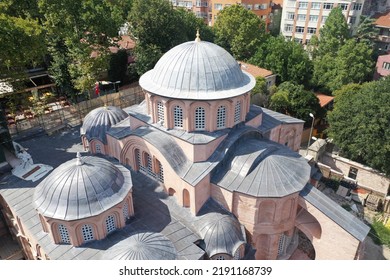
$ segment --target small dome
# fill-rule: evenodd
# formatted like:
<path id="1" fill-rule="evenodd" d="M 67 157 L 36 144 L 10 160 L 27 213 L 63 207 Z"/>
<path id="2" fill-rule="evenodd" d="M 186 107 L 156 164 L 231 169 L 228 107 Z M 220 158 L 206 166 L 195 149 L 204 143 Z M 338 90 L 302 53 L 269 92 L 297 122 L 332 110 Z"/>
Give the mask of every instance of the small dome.
<path id="1" fill-rule="evenodd" d="M 256 139 L 244 139 L 233 151 L 229 156 L 224 159 L 225 163 L 216 168 L 212 177 L 211 181 L 215 184 L 233 192 L 238 192 L 257 197 L 284 197 L 301 191 L 309 181 L 311 168 L 305 159 L 297 153 L 282 145 L 265 139 L 260 140 Z"/>
<path id="2" fill-rule="evenodd" d="M 98 215 L 123 201 L 128 194 L 132 187 L 130 171 L 119 165 L 117 166 L 107 160 L 97 157 L 88 156 L 84 157 L 79 157 L 66 162 L 59 166 L 36 187 L 34 195 L 34 201 L 37 209 L 43 216 L 67 221 L 86 218 Z"/>
<path id="3" fill-rule="evenodd" d="M 233 256 L 240 245 L 245 243 L 243 235 L 240 224 L 237 219 L 229 215 L 225 215 L 218 213 L 209 213 L 201 217 L 196 223 L 199 229 L 199 233 L 201 237 L 204 241 L 206 247 L 205 250 L 209 257 L 211 257 L 217 254 L 228 254 Z"/>
<path id="4" fill-rule="evenodd" d="M 162 56 L 153 69 L 142 75 L 139 82 L 142 88 L 150 92 L 158 95 L 172 98 L 202 100 L 223 99 L 241 95 L 251 90 L 255 84 L 255 78 L 242 70 L 237 62 L 227 51 L 215 44 L 209 42 L 197 41 L 183 43 L 173 48 Z"/>
<path id="5" fill-rule="evenodd" d="M 133 235 L 126 239 L 121 241 L 106 251 L 103 258 L 107 260 L 173 260 L 177 259 L 177 255 L 175 247 L 169 239 L 159 233 L 144 232 Z"/>
<path id="6" fill-rule="evenodd" d="M 128 117 L 128 114 L 120 108 L 113 106 L 104 106 L 95 109 L 91 111 L 85 116 L 81 130 L 81 134 L 86 136 L 89 141 L 93 139 L 97 139 L 106 144 L 106 133 L 111 127 L 111 126 L 116 124 Z"/>

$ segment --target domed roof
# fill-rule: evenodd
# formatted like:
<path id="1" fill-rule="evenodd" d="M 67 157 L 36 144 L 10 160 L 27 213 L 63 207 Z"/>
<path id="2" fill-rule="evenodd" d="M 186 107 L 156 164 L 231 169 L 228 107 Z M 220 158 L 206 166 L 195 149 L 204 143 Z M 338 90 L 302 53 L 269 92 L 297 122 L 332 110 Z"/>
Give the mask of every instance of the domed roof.
<path id="1" fill-rule="evenodd" d="M 131 189 L 132 185 L 130 171 L 119 165 L 115 165 L 107 160 L 101 158 L 89 156 L 81 157 L 78 152 L 78 157 L 64 163 L 58 167 L 41 182 L 36 188 L 34 194 L 34 202 L 37 209 L 43 216 L 67 221 L 86 218 L 97 215 L 107 210 L 123 201 Z"/>
<path id="2" fill-rule="evenodd" d="M 225 164 L 220 165 L 214 172 L 211 182 L 231 191 L 235 191 L 257 197 L 283 197 L 291 194 L 300 192 L 309 181 L 311 168 L 305 159 L 297 153 L 280 144 L 263 139 L 244 139 L 240 144 L 235 147 L 230 155 L 224 159 Z"/>
<path id="3" fill-rule="evenodd" d="M 255 80 L 253 76 L 241 70 L 240 66 L 237 62 L 227 51 L 215 44 L 198 40 L 184 43 L 173 48 L 162 56 L 153 69 L 142 75 L 139 81 L 141 87 L 149 92 L 162 96 L 173 98 L 185 99 L 204 100 L 223 99 L 241 95 L 251 90 L 255 85 Z"/>
<path id="4" fill-rule="evenodd" d="M 240 245 L 245 243 L 243 235 L 240 224 L 237 219 L 231 216 L 218 213 L 208 213 L 201 217 L 196 223 L 197 228 L 199 229 L 199 233 L 201 237 L 204 241 L 206 247 L 205 250 L 210 258 L 216 254 L 228 254 L 233 256 Z"/>
<path id="5" fill-rule="evenodd" d="M 95 109 L 91 111 L 85 116 L 81 130 L 81 134 L 86 136 L 89 141 L 95 138 L 106 144 L 106 133 L 111 127 L 111 126 L 116 124 L 128 117 L 128 114 L 120 108 L 113 106 L 104 106 Z"/>
<path id="6" fill-rule="evenodd" d="M 160 233 L 145 232 L 133 235 L 126 239 L 121 241 L 106 251 L 103 258 L 109 260 L 173 260 L 177 259 L 177 255 L 176 250 L 174 246 L 171 241 Z"/>

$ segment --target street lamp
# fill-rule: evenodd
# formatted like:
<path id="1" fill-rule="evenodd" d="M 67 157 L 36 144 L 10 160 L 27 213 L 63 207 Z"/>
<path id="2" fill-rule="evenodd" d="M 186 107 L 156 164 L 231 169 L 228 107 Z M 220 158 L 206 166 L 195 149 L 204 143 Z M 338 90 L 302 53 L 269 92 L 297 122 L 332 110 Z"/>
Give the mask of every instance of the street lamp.
<path id="1" fill-rule="evenodd" d="M 312 119 L 312 122 L 310 131 L 310 135 L 308 141 L 308 143 L 306 151 L 306 156 L 308 153 L 308 151 L 310 144 L 311 141 L 310 141 L 312 137 L 312 133 L 314 124 L 314 119 L 315 119 L 313 114 L 311 113 L 309 113 L 309 115 Z"/>

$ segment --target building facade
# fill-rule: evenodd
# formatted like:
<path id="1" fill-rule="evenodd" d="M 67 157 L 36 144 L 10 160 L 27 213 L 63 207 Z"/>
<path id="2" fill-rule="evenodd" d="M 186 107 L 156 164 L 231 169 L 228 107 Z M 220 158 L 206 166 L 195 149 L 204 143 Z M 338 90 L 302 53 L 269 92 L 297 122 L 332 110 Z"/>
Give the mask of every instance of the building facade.
<path id="1" fill-rule="evenodd" d="M 231 0 L 169 0 L 174 7 L 180 7 L 185 8 L 195 13 L 196 16 L 205 20 L 205 22 L 211 26 L 214 25 L 215 21 L 218 17 L 218 13 L 224 8 L 235 4 L 239 4 L 245 7 L 253 12 L 260 18 L 265 21 L 267 25 L 269 24 L 271 19 L 270 17 L 272 5 L 272 0 L 237 0 L 239 1 Z"/>
<path id="2" fill-rule="evenodd" d="M 381 53 L 385 53 L 389 51 L 390 51 L 390 8 L 389 10 L 380 12 L 375 14 L 373 17 L 376 19 L 374 24 L 377 29 L 379 29 L 378 35 L 376 39 L 376 43 L 378 48 Z"/>
<path id="3" fill-rule="evenodd" d="M 364 0 L 351 1 L 343 0 L 306 0 L 302 1 L 288 0 L 283 1 L 283 10 L 281 24 L 281 34 L 288 39 L 293 39 L 303 44 L 308 44 L 308 43 L 313 35 L 319 36 L 320 29 L 324 24 L 331 10 L 336 7 L 341 7 L 352 33 L 353 33 L 357 26 L 361 15 L 364 3 Z"/>

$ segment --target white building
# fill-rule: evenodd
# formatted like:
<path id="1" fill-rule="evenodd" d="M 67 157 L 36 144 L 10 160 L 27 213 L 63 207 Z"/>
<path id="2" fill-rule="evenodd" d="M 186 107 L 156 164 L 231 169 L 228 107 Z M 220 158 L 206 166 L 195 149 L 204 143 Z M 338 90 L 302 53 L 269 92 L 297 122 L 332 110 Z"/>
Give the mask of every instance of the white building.
<path id="1" fill-rule="evenodd" d="M 320 29 L 324 24 L 332 9 L 340 5 L 347 22 L 353 33 L 358 24 L 365 0 L 296 0 L 284 0 L 283 5 L 283 10 L 281 22 L 281 32 L 283 36 L 289 39 L 294 39 L 299 42 L 305 44 L 309 42 L 311 37 L 315 34 L 319 36 Z"/>

